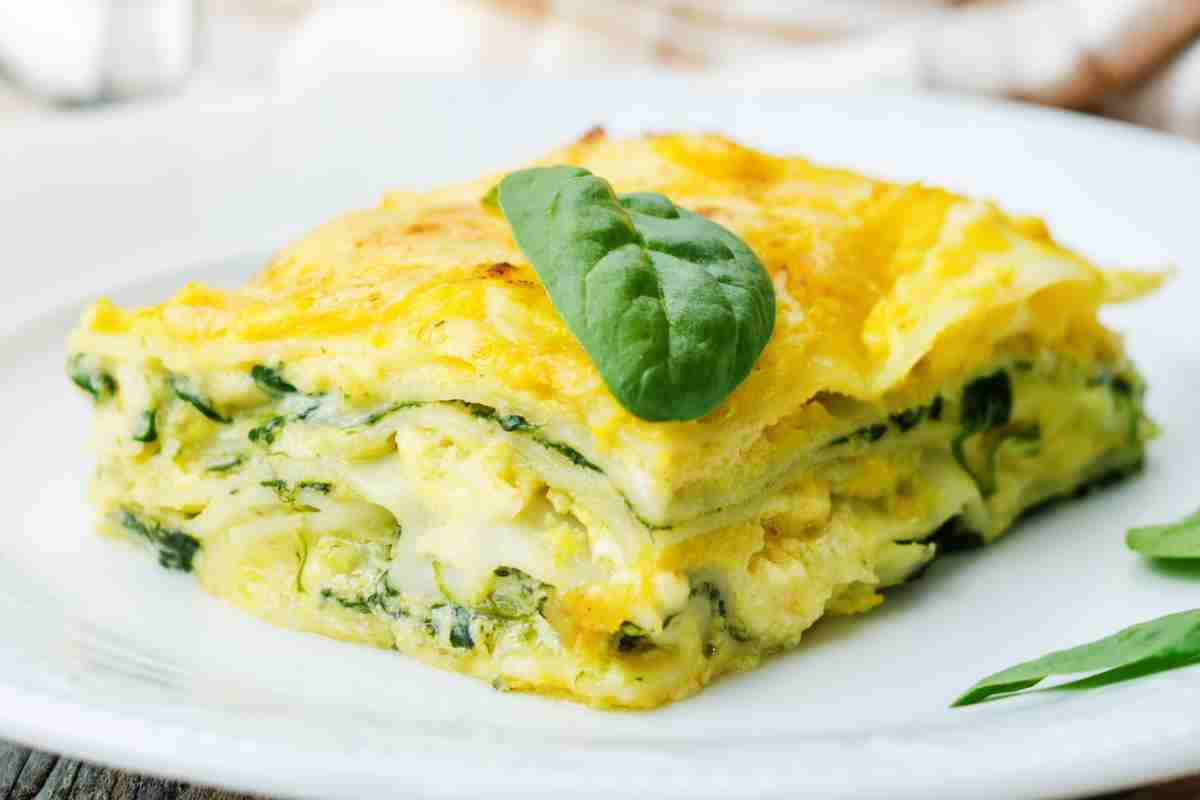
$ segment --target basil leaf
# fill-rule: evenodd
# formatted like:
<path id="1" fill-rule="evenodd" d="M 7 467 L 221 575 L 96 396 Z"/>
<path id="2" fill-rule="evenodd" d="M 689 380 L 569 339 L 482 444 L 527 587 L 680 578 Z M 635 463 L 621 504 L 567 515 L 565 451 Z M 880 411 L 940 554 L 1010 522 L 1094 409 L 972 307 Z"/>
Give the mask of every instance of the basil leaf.
<path id="1" fill-rule="evenodd" d="M 750 248 L 730 231 L 700 215 L 678 207 L 663 195 L 644 193 L 616 196 L 608 182 L 578 167 L 558 166 L 527 169 L 510 174 L 499 184 L 498 201 L 516 241 L 537 272 L 559 314 L 590 357 L 617 400 L 634 415 L 653 421 L 697 419 L 711 411 L 746 378 L 770 337 L 774 325 L 775 301 L 772 280 Z"/>
<path id="2" fill-rule="evenodd" d="M 242 465 L 246 460 L 244 455 L 238 454 L 220 463 L 209 466 L 204 470 L 207 472 L 213 472 L 220 473 L 229 471 Z"/>
<path id="3" fill-rule="evenodd" d="M 1200 662 L 1200 609 L 1172 614 L 1126 628 L 1111 636 L 1023 663 L 985 678 L 956 700 L 952 706 L 963 706 L 978 703 L 999 694 L 1011 694 L 1033 686 L 1050 676 L 1094 672 L 1098 673 L 1055 687 L 1059 689 L 1081 689 L 1092 688 Z"/>
<path id="4" fill-rule="evenodd" d="M 261 443 L 265 445 L 272 445 L 287 423 L 286 417 L 280 416 L 276 416 L 263 424 L 252 429 L 248 433 L 248 439 L 256 444 Z"/>
<path id="5" fill-rule="evenodd" d="M 1131 549 L 1150 557 L 1175 559 L 1200 558 L 1200 511 L 1177 523 L 1142 527 L 1129 530 L 1126 535 L 1126 544 Z"/>

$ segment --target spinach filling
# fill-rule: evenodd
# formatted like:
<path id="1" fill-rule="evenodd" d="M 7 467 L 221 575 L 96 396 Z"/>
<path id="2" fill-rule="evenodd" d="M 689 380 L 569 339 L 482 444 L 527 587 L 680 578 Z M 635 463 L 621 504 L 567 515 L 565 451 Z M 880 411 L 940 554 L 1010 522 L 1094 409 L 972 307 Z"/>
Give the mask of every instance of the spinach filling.
<path id="1" fill-rule="evenodd" d="M 982 472 L 972 469 L 965 451 L 965 444 L 971 437 L 991 431 L 1007 424 L 1010 420 L 1013 402 L 1013 394 L 1011 378 L 1006 370 L 1001 369 L 970 382 L 963 388 L 960 416 L 960 431 L 953 440 L 951 446 L 954 457 L 959 464 L 975 481 L 983 497 L 987 497 L 994 493 L 996 486 L 994 472 L 995 453 L 1005 437 L 992 437 L 993 441 L 986 443 L 985 457 L 990 468 Z"/>
<path id="2" fill-rule="evenodd" d="M 622 498 L 626 507 L 632 516 L 644 527 L 651 532 L 672 530 L 675 526 L 670 524 L 662 525 L 654 523 L 641 515 L 634 506 L 630 500 L 622 494 Z M 712 509 L 711 513 L 718 513 L 724 510 L 724 506 Z"/>
<path id="3" fill-rule="evenodd" d="M 738 642 L 749 642 L 752 638 L 751 634 L 731 616 L 727 603 L 720 588 L 714 582 L 706 580 L 695 584 L 691 590 L 691 597 L 706 597 L 708 601 L 712 618 L 717 624 L 719 630 Z"/>
<path id="4" fill-rule="evenodd" d="M 251 378 L 260 391 L 275 400 L 291 395 L 298 395 L 311 398 L 313 402 L 304 410 L 292 415 L 275 415 L 249 431 L 248 438 L 252 443 L 267 447 L 273 444 L 289 421 L 303 421 L 320 407 L 320 396 L 303 393 L 282 376 L 283 364 L 273 368 L 259 364 L 253 366 L 250 372 Z"/>
<path id="5" fill-rule="evenodd" d="M 111 374 L 101 368 L 97 358 L 81 353 L 76 353 L 69 358 L 67 364 L 67 374 L 73 383 L 92 397 L 95 402 L 103 401 L 115 394 L 118 388 L 117 383 Z"/>
<path id="6" fill-rule="evenodd" d="M 185 572 L 192 571 L 195 555 L 201 548 L 200 542 L 194 537 L 182 531 L 167 528 L 155 520 L 144 519 L 127 510 L 122 510 L 117 517 L 119 524 L 157 549 L 159 564 L 165 568 Z"/>
<path id="7" fill-rule="evenodd" d="M 316 507 L 298 502 L 298 496 L 303 492 L 309 491 L 327 495 L 332 491 L 333 485 L 327 482 L 313 481 L 300 481 L 292 485 L 283 480 L 276 479 L 272 480 L 260 481 L 261 486 L 273 489 L 280 501 L 292 507 L 297 511 L 310 512 L 320 511 Z"/>
<path id="8" fill-rule="evenodd" d="M 453 601 L 433 603 L 421 621 L 425 633 L 436 640 L 444 629 L 451 646 L 457 649 L 474 649 L 478 636 L 486 636 L 499 626 L 516 624 L 527 625 L 543 614 L 543 608 L 554 588 L 513 567 L 501 566 L 495 569 L 493 586 L 487 597 L 475 606 L 467 606 Z M 365 613 L 374 613 L 395 619 L 412 616 L 411 610 L 402 603 L 400 591 L 390 585 L 385 571 L 376 583 L 376 589 L 363 597 L 343 597 L 328 588 L 321 590 L 320 597 L 335 602 L 344 608 Z"/>
<path id="9" fill-rule="evenodd" d="M 366 613 L 370 613 L 373 609 L 373 602 L 374 594 L 359 598 L 346 598 L 336 594 L 332 589 L 325 588 L 321 590 L 320 595 L 323 598 L 335 602 L 342 607 L 346 609 Z"/>
<path id="10" fill-rule="evenodd" d="M 997 457 L 1003 449 L 1021 456 L 1036 456 L 1041 450 L 1043 433 L 1038 422 L 1019 422 L 1012 419 L 1014 400 L 1014 384 L 1008 368 L 1000 368 L 972 380 L 963 387 L 959 407 L 959 430 L 951 441 L 951 451 L 956 462 L 972 478 L 985 500 L 997 491 Z M 876 443 L 893 431 L 906 434 L 926 421 L 942 421 L 945 403 L 939 394 L 931 403 L 890 414 L 887 421 L 868 425 L 832 440 L 825 447 L 834 447 L 857 442 Z M 1087 380 L 1087 387 L 1105 386 L 1111 391 L 1114 405 L 1126 420 L 1128 445 L 1136 447 L 1139 443 L 1142 412 L 1140 387 L 1136 381 L 1126 376 L 1106 370 L 1098 376 Z M 1020 374 L 1033 371 L 1032 361 L 1015 361 L 1010 368 Z M 968 454 L 967 445 L 973 440 L 980 442 L 975 457 Z"/>
<path id="11" fill-rule="evenodd" d="M 710 621 L 709 634 L 703 648 L 704 656 L 711 658 L 719 652 L 717 640 L 721 634 L 739 643 L 750 642 L 753 638 L 747 629 L 733 618 L 724 595 L 714 580 L 693 577 L 689 597 L 706 603 Z M 627 620 L 622 622 L 610 640 L 612 648 L 622 654 L 644 653 L 659 646 L 645 629 L 633 622 Z M 669 628 L 677 613 L 664 619 L 663 629 Z"/>
<path id="12" fill-rule="evenodd" d="M 471 632 L 472 613 L 464 607 L 455 605 L 453 609 L 453 617 L 449 635 L 449 641 L 453 647 L 465 649 L 472 649 L 475 645 Z"/>
<path id="13" fill-rule="evenodd" d="M 641 627 L 630 621 L 624 621 L 613 636 L 613 644 L 617 651 L 623 653 L 631 653 L 644 652 L 654 648 L 655 646 L 648 633 Z"/>
<path id="14" fill-rule="evenodd" d="M 529 624 L 542 615 L 544 606 L 554 588 L 515 568 L 502 566 L 496 568 L 493 573 L 495 580 L 488 596 L 478 605 L 470 607 L 454 602 L 434 604 L 424 622 L 426 631 L 435 638 L 448 627 L 448 639 L 452 647 L 471 650 L 476 644 L 472 629 L 485 635 L 498 626 L 512 624 Z"/>
<path id="15" fill-rule="evenodd" d="M 968 526 L 962 515 L 956 515 L 945 522 L 931 534 L 923 539 L 899 540 L 896 544 L 923 543 L 936 545 L 935 556 L 906 578 L 901 583 L 882 588 L 886 591 L 906 585 L 923 577 L 936 560 L 947 554 L 979 549 L 987 543 L 984 535 Z M 1035 504 L 1024 509 L 1020 515 L 1021 519 L 1042 513 L 1067 501 L 1080 499 L 1093 492 L 1137 472 L 1143 465 L 1142 459 L 1138 458 L 1121 465 L 1100 470 L 1085 478 L 1080 484 L 1065 492 L 1047 497 Z"/>
<path id="16" fill-rule="evenodd" d="M 535 429 L 524 417 L 517 415 L 504 415 L 496 417 L 496 421 L 505 432 L 528 432 Z"/>
<path id="17" fill-rule="evenodd" d="M 223 473 L 234 470 L 244 464 L 246 459 L 244 455 L 239 454 L 222 462 L 206 467 L 205 472 Z"/>
<path id="18" fill-rule="evenodd" d="M 888 433 L 888 425 L 881 423 L 876 423 L 856 430 L 846 435 L 837 438 L 831 441 L 828 446 L 834 446 L 843 445 L 853 441 L 876 442 Z"/>
<path id="19" fill-rule="evenodd" d="M 1144 387 L 1125 376 L 1106 370 L 1088 382 L 1088 386 L 1104 386 L 1110 391 L 1116 408 L 1125 416 L 1129 444 L 1134 446 L 1138 445 L 1140 424 L 1143 417 L 1142 406 Z"/>
<path id="20" fill-rule="evenodd" d="M 168 385 L 175 397 L 189 404 L 209 420 L 222 424 L 231 424 L 233 419 L 218 412 L 212 401 L 201 393 L 194 385 L 190 379 L 176 375 L 170 375 L 167 381 Z"/>
<path id="21" fill-rule="evenodd" d="M 603 472 L 598 466 L 589 460 L 576 450 L 562 443 L 545 439 L 535 435 L 534 440 L 546 448 L 558 453 L 566 458 L 576 466 L 603 474 Z"/>
<path id="22" fill-rule="evenodd" d="M 361 426 L 368 427 L 376 424 L 388 416 L 396 412 L 408 409 L 420 407 L 427 404 L 422 401 L 404 401 L 406 402 L 395 403 L 375 412 L 370 413 L 360 422 L 350 426 L 352 428 Z"/>
<path id="23" fill-rule="evenodd" d="M 268 395 L 275 396 L 297 393 L 299 389 L 284 379 L 280 373 L 283 367 L 282 365 L 276 368 L 270 368 L 263 365 L 255 365 L 251 370 L 251 377 L 258 388 Z"/>
<path id="24" fill-rule="evenodd" d="M 411 614 L 401 600 L 401 593 L 389 584 L 386 572 L 381 575 L 372 592 L 362 596 L 349 598 L 336 594 L 332 589 L 326 588 L 321 590 L 320 595 L 323 599 L 335 602 L 343 608 L 363 613 L 374 613 L 394 619 L 407 617 Z"/>
<path id="25" fill-rule="evenodd" d="M 873 443 L 879 441 L 894 428 L 900 433 L 906 433 L 917 427 L 926 420 L 938 421 L 942 419 L 944 404 L 942 396 L 938 395 L 928 404 L 917 406 L 889 415 L 887 423 L 882 422 L 871 424 L 834 439 L 827 443 L 824 447 L 835 447 L 857 442 Z"/>
<path id="26" fill-rule="evenodd" d="M 359 420 L 345 426 L 348 431 L 373 426 L 394 413 L 438 402 L 464 408 L 474 417 L 492 422 L 506 432 L 526 434 L 542 446 L 561 455 L 576 466 L 603 474 L 601 468 L 577 450 L 561 442 L 544 437 L 539 428 L 520 415 L 498 413 L 492 406 L 461 400 L 442 401 L 407 401 L 394 403 L 371 412 Z M 310 397 L 314 402 L 298 414 L 274 414 L 249 430 L 247 436 L 250 442 L 265 447 L 273 445 L 289 422 L 306 421 L 321 405 L 321 395 L 306 394 L 282 376 L 283 366 L 271 367 L 259 364 L 251 367 L 250 376 L 259 390 L 276 401 L 289 396 Z M 213 402 L 196 389 L 191 380 L 183 376 L 171 375 L 167 381 L 174 396 L 191 405 L 207 418 L 222 425 L 232 423 L 233 419 L 219 412 Z M 105 373 L 94 374 L 72 371 L 72 378 L 98 399 L 115 390 L 115 382 Z M 153 441 L 158 437 L 154 421 L 155 409 L 145 412 L 137 428 L 137 436 L 151 437 L 137 441 Z M 210 467 L 209 471 L 219 472 L 236 467 L 237 463 L 230 462 L 227 467 Z"/>
<path id="27" fill-rule="evenodd" d="M 1027 457 L 1037 456 L 1042 444 L 1042 431 L 1039 422 L 1016 422 L 1011 419 L 1014 393 L 1013 383 L 1008 371 L 1001 369 L 969 382 L 963 389 L 960 416 L 960 431 L 952 442 L 952 451 L 957 462 L 975 481 L 982 497 L 989 498 L 997 489 L 997 456 L 1002 449 Z M 1105 369 L 1099 376 L 1086 380 L 1087 387 L 1105 386 L 1112 392 L 1114 406 L 1126 418 L 1127 446 L 1138 447 L 1140 443 L 1139 429 L 1142 418 L 1141 396 L 1133 380 Z M 972 464 L 964 447 L 971 437 L 980 437 L 981 458 Z M 1014 367 L 1019 372 L 1028 372 L 1031 367 L 1019 361 Z"/>
<path id="28" fill-rule="evenodd" d="M 482 605 L 478 608 L 478 612 L 493 617 L 510 620 L 529 620 L 536 614 L 541 615 L 553 587 L 534 578 L 516 568 L 501 566 L 492 571 L 495 579 L 492 590 Z"/>
<path id="29" fill-rule="evenodd" d="M 476 418 L 486 420 L 497 425 L 505 432 L 527 434 L 540 445 L 563 456 L 576 466 L 603 474 L 603 470 L 577 450 L 565 444 L 542 436 L 538 427 L 522 416 L 513 414 L 501 415 L 492 406 L 463 400 L 447 400 L 443 401 L 408 401 L 395 403 L 370 413 L 361 420 L 348 426 L 349 429 L 372 426 L 394 413 L 437 403 L 463 408 Z M 277 418 L 263 427 L 282 427 L 282 418 Z M 260 429 L 251 432 L 251 439 L 255 438 L 255 431 L 261 431 L 258 439 L 266 439 L 269 433 Z M 297 418 L 302 420 L 307 414 Z"/>
<path id="30" fill-rule="evenodd" d="M 143 443 L 151 443 L 157 440 L 158 436 L 157 427 L 157 409 L 146 409 L 138 418 L 134 429 L 133 440 Z"/>
<path id="31" fill-rule="evenodd" d="M 500 415 L 493 407 L 482 404 L 458 400 L 447 402 L 464 407 L 475 417 L 493 422 L 507 432 L 527 433 L 540 445 L 563 456 L 577 466 L 603 474 L 601 468 L 573 448 L 560 442 L 543 437 L 538 431 L 538 427 L 528 422 L 524 417 L 517 415 Z"/>

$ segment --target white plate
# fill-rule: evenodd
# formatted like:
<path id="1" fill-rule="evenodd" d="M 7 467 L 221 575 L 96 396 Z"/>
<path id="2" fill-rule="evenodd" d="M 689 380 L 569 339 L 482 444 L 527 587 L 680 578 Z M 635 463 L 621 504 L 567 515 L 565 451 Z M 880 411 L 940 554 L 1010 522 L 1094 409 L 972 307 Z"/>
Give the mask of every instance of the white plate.
<path id="1" fill-rule="evenodd" d="M 343 83 L 306 98 L 239 98 L 220 109 L 190 110 L 179 105 L 0 132 L 0 238 L 8 297 L 0 306 L 5 523 L 0 533 L 0 735 L 111 764 L 255 791 L 299 796 L 590 797 L 1014 797 L 1095 792 L 1200 769 L 1200 668 L 1184 669 L 1093 692 L 1041 694 L 954 711 L 946 704 L 976 679 L 999 668 L 1163 613 L 1200 605 L 1200 574 L 1154 568 L 1122 547 L 1126 527 L 1175 517 L 1200 505 L 1200 420 L 1196 314 L 1200 304 L 1199 148 L 1087 118 L 954 98 L 721 96 L 670 83 L 517 84 Z M 929 575 L 868 616 L 820 624 L 801 648 L 752 673 L 723 680 L 696 698 L 653 713 L 604 713 L 530 696 L 496 693 L 485 684 L 423 667 L 401 656 L 267 627 L 207 597 L 185 576 L 164 572 L 150 559 L 90 535 L 83 487 L 91 462 L 82 454 L 90 411 L 62 374 L 62 338 L 86 298 L 107 290 L 121 303 L 157 300 L 191 277 L 231 284 L 242 279 L 289 236 L 344 208 L 371 204 L 384 188 L 457 179 L 530 156 L 597 123 L 616 130 L 715 129 L 768 148 L 995 197 L 1011 209 L 1043 213 L 1064 240 L 1105 263 L 1182 265 L 1180 278 L 1156 298 L 1111 314 L 1150 379 L 1150 411 L 1165 427 L 1144 474 L 1089 499 L 1038 516 L 986 551 L 939 560 Z"/>

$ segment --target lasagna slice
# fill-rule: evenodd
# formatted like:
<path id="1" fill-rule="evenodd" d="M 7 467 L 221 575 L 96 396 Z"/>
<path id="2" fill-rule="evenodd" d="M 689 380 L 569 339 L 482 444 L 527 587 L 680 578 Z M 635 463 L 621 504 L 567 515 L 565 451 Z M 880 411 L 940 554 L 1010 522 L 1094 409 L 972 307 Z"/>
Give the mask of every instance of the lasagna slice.
<path id="1" fill-rule="evenodd" d="M 167 568 L 193 572 L 204 590 L 274 624 L 397 650 L 508 689 L 549 693 L 604 707 L 651 707 L 690 695 L 722 673 L 751 668 L 768 654 L 793 647 L 820 616 L 866 611 L 882 602 L 881 590 L 911 580 L 945 548 L 990 541 L 1031 507 L 1138 468 L 1153 427 L 1142 412 L 1143 382 L 1096 310 L 1154 287 L 1154 276 L 1101 270 L 1055 242 L 1040 221 L 927 186 L 894 184 L 747 149 L 715 136 L 670 135 L 618 140 L 593 135 L 539 162 L 585 166 L 623 192 L 653 191 L 730 229 L 753 249 L 773 280 L 777 311 L 773 335 L 749 376 L 715 411 L 693 422 L 647 422 L 621 407 L 560 318 L 503 219 L 480 201 L 501 176 L 427 193 L 396 192 L 374 208 L 337 218 L 283 251 L 246 287 L 229 291 L 191 283 L 160 306 L 124 310 L 103 299 L 87 310 L 70 339 L 68 373 L 94 401 L 98 463 L 92 493 L 101 531 L 137 544 Z"/>

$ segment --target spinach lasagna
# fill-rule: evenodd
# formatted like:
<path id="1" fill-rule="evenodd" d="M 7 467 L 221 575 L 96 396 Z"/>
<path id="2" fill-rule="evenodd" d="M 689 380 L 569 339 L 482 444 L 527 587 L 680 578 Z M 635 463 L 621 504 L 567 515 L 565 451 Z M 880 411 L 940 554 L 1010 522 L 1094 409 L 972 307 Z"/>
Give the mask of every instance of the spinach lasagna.
<path id="1" fill-rule="evenodd" d="M 68 375 L 93 400 L 98 466 L 91 491 L 102 532 L 134 542 L 166 568 L 192 572 L 205 590 L 273 624 L 390 648 L 508 689 L 554 694 L 605 707 L 651 707 L 690 695 L 722 673 L 752 668 L 766 655 L 793 647 L 820 616 L 863 612 L 883 602 L 883 590 L 915 577 L 944 548 L 994 539 L 1033 506 L 1138 468 L 1153 427 L 1142 413 L 1143 383 L 1097 309 L 1154 288 L 1153 275 L 1099 269 L 1055 242 L 1040 221 L 927 186 L 894 184 L 747 149 L 715 136 L 672 135 L 616 140 L 593 134 L 539 162 L 578 165 L 607 178 L 619 192 L 656 192 L 735 233 L 762 262 L 774 287 L 776 316 L 768 344 L 744 381 L 713 411 L 691 422 L 650 422 L 620 405 L 558 314 L 502 216 L 482 201 L 500 177 L 425 193 L 393 192 L 378 207 L 337 218 L 283 251 L 243 289 L 224 290 L 191 283 L 158 307 L 122 309 L 103 299 L 87 310 L 69 342 Z"/>

